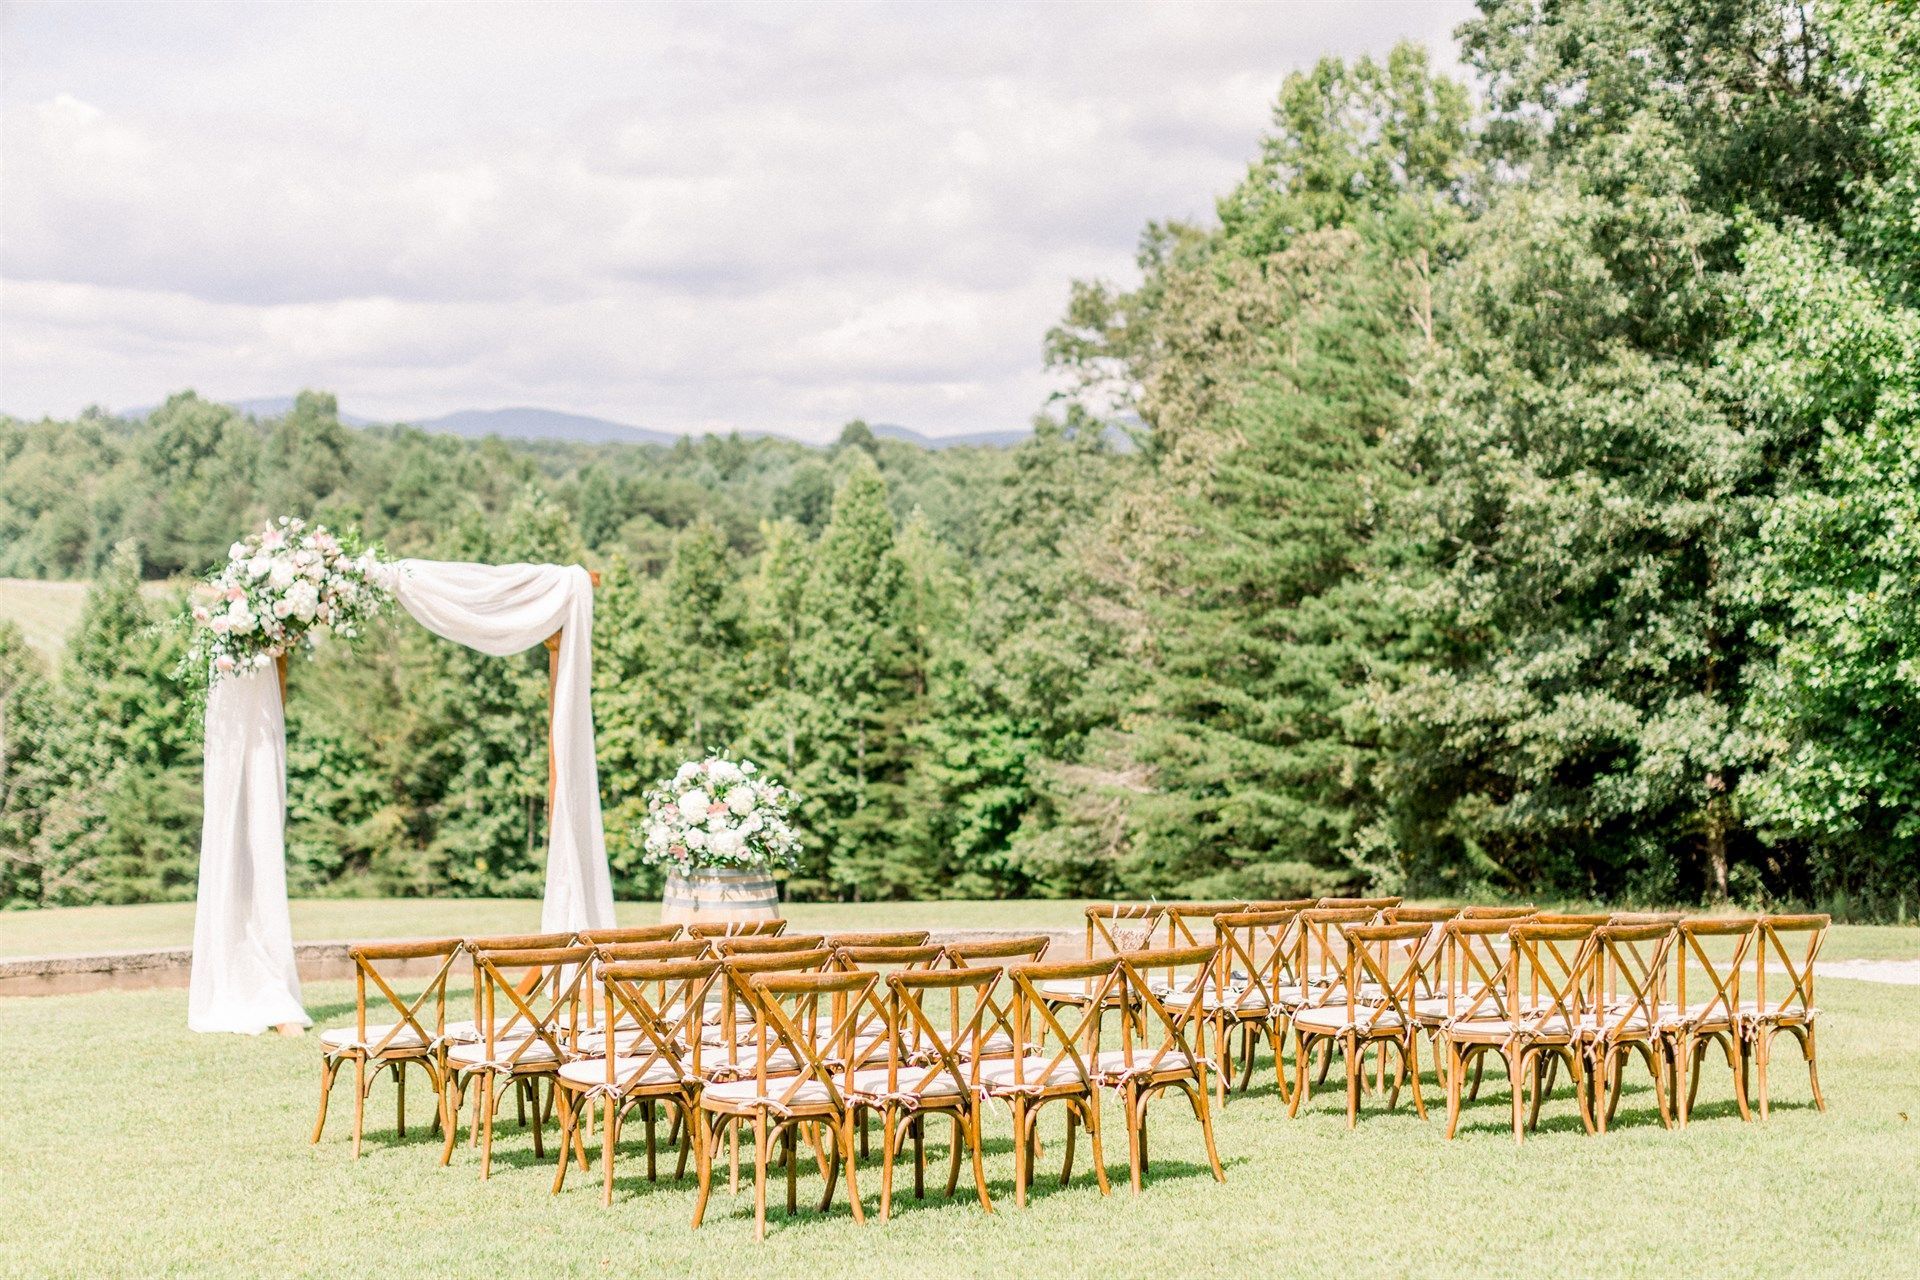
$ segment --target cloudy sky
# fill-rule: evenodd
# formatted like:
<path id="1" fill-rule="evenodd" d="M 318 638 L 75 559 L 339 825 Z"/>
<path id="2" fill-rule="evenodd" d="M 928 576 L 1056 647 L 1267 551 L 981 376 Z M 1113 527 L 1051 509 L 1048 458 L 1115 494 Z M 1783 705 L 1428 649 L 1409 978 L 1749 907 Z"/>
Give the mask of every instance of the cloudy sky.
<path id="1" fill-rule="evenodd" d="M 149 404 L 186 385 L 227 400 L 327 387 L 352 411 L 388 419 L 530 403 L 674 431 L 758 427 L 821 440 L 854 415 L 940 433 L 1022 426 L 1047 397 L 1040 342 L 1076 277 L 1128 278 L 1137 233 L 1150 217 L 1204 218 L 1253 153 L 1281 75 L 1324 55 L 1383 51 L 1402 36 L 1444 47 L 1466 0 L 1237 4 L 608 5 L 427 3 L 241 5 L 5 2 L 0 25 L 0 408 L 22 416 Z"/>

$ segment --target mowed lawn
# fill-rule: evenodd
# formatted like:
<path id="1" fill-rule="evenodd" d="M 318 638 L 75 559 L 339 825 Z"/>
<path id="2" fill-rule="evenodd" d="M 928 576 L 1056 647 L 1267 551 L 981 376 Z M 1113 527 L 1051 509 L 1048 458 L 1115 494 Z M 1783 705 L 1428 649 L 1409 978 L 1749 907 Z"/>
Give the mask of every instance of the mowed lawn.
<path id="1" fill-rule="evenodd" d="M 598 1168 L 550 1196 L 551 1158 L 535 1160 L 529 1134 L 505 1122 L 489 1184 L 464 1143 L 442 1170 L 415 1075 L 408 1137 L 393 1134 L 393 1094 L 384 1078 L 373 1090 L 366 1154 L 351 1160 L 346 1088 L 320 1145 L 308 1145 L 318 1086 L 317 1038 L 198 1036 L 185 1031 L 185 992 L 170 990 L 0 1000 L 0 1029 L 17 1065 L 0 1106 L 0 1275 L 95 1275 L 782 1276 L 1504 1275 L 1912 1275 L 1920 1225 L 1920 988 L 1822 979 L 1821 1058 L 1829 1112 L 1817 1114 L 1790 1041 L 1776 1054 L 1774 1115 L 1766 1125 L 1739 1122 L 1725 1070 L 1710 1064 L 1694 1124 L 1683 1133 L 1660 1129 L 1643 1079 L 1632 1076 L 1616 1128 L 1603 1138 L 1583 1134 L 1564 1086 L 1523 1147 L 1510 1140 L 1505 1086 L 1494 1073 L 1454 1142 L 1403 1106 L 1389 1115 L 1370 1097 L 1358 1128 L 1348 1132 L 1333 1083 L 1289 1120 L 1266 1072 L 1217 1119 L 1227 1183 L 1212 1182 L 1191 1116 L 1176 1098 L 1161 1103 L 1153 1123 L 1153 1169 L 1139 1199 L 1126 1190 L 1124 1131 L 1114 1104 L 1105 1107 L 1110 1198 L 1092 1185 L 1083 1140 L 1073 1186 L 1048 1179 L 1025 1211 L 1012 1207 L 1007 1123 L 992 1112 L 987 1169 L 999 1211 L 987 1218 L 969 1196 L 897 1201 L 894 1222 L 854 1225 L 842 1195 L 824 1218 L 805 1206 L 820 1193 L 817 1176 L 801 1179 L 802 1215 L 787 1221 L 778 1183 L 768 1242 L 752 1241 L 751 1196 L 717 1189 L 702 1229 L 690 1231 L 691 1186 L 643 1180 L 636 1145 L 622 1153 L 615 1207 L 600 1206 Z M 1072 904 L 1049 903 L 794 910 L 797 922 L 854 925 L 912 916 L 928 925 L 1072 923 Z M 429 916 L 326 915 L 376 904 L 303 904 L 304 936 L 463 931 Z M 310 984 L 308 1006 L 324 1026 L 351 1018 L 348 983 Z M 1043 1122 L 1044 1164 L 1057 1168 L 1062 1119 Z M 528 923 L 535 904 L 500 904 L 502 928 Z M 928 1153 L 943 1169 L 947 1125 L 933 1124 Z M 860 1170 L 869 1213 L 876 1209 L 877 1166 Z M 97 941 L 67 913 L 67 942 Z M 1877 951 L 1878 938 L 1862 945 L 1833 948 L 1840 957 Z M 1914 933 L 1887 929 L 1891 955 Z"/>

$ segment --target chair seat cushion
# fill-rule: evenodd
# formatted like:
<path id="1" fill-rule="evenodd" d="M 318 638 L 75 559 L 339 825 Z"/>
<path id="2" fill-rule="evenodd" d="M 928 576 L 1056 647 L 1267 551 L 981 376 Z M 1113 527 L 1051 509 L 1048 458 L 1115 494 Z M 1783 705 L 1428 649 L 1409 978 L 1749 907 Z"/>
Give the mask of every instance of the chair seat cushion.
<path id="1" fill-rule="evenodd" d="M 750 1076 L 756 1073 L 759 1054 L 753 1045 L 736 1046 L 731 1056 L 723 1050 L 716 1052 L 703 1052 L 701 1056 L 701 1072 L 709 1078 L 740 1075 Z M 801 1063 L 788 1048 L 777 1046 L 771 1048 L 767 1056 L 766 1070 L 769 1075 L 790 1075 L 799 1071 Z"/>
<path id="2" fill-rule="evenodd" d="M 1084 1004 L 1090 1000 L 1105 979 L 1057 979 L 1039 982 L 1034 987 L 1042 997 L 1052 1001 Z M 1117 982 L 1109 991 L 1108 1000 L 1117 1002 L 1119 998 L 1119 987 Z"/>
<path id="3" fill-rule="evenodd" d="M 1404 1020 L 1399 1013 L 1381 1006 L 1357 1005 L 1352 1010 L 1343 1002 L 1329 1005 L 1300 1008 L 1293 1015 L 1293 1025 L 1310 1031 L 1325 1032 L 1396 1030 L 1404 1024 Z"/>
<path id="4" fill-rule="evenodd" d="M 841 1074 L 839 1084 L 845 1093 L 863 1100 L 877 1100 L 890 1097 L 913 1097 L 925 1099 L 959 1097 L 962 1091 L 950 1072 L 943 1070 L 933 1073 L 929 1079 L 930 1067 L 922 1065 L 911 1066 L 902 1064 L 894 1078 L 895 1088 L 890 1091 L 887 1067 L 865 1068 L 849 1075 Z"/>
<path id="5" fill-rule="evenodd" d="M 1553 1015 L 1539 1020 L 1513 1020 L 1497 1017 L 1454 1018 L 1444 1024 L 1448 1033 L 1456 1038 L 1492 1042 L 1503 1040 L 1520 1031 L 1536 1038 L 1571 1040 L 1577 1033 L 1564 1015 Z"/>
<path id="6" fill-rule="evenodd" d="M 980 1071 L 981 1086 L 994 1094 L 1076 1086 L 1084 1084 L 1071 1058 L 1063 1058 L 1049 1069 L 1052 1058 L 1031 1055 L 1022 1060 L 1008 1059 L 983 1062 Z"/>
<path id="7" fill-rule="evenodd" d="M 320 1041 L 324 1047 L 332 1049 L 358 1049 L 369 1050 L 377 1047 L 394 1050 L 419 1049 L 425 1047 L 426 1041 L 412 1027 L 394 1023 L 376 1024 L 368 1023 L 365 1040 L 359 1038 L 355 1027 L 334 1028 L 321 1032 Z M 401 1029 L 389 1042 L 385 1039 L 397 1024 Z"/>
<path id="8" fill-rule="evenodd" d="M 646 1055 L 629 1057 L 617 1057 L 612 1060 L 615 1086 L 624 1089 L 645 1085 L 665 1085 L 682 1083 L 670 1063 L 656 1058 L 650 1064 Z M 567 1063 L 560 1067 L 559 1076 L 566 1081 L 587 1086 L 604 1086 L 608 1081 L 608 1061 L 604 1057 Z"/>
<path id="9" fill-rule="evenodd" d="M 533 1037 L 521 1036 L 495 1040 L 493 1056 L 489 1059 L 485 1041 L 451 1046 L 448 1053 L 449 1060 L 460 1066 L 528 1067 L 556 1062 L 557 1056 L 545 1042 Z"/>
<path id="10" fill-rule="evenodd" d="M 964 1060 L 977 1056 L 983 1060 L 998 1057 L 1009 1057 L 1013 1054 L 1014 1048 L 1012 1037 L 1007 1032 L 996 1032 L 985 1036 L 980 1040 L 977 1055 L 971 1043 L 963 1043 L 953 1046 L 956 1056 Z"/>
<path id="11" fill-rule="evenodd" d="M 1114 1081 L 1130 1075 L 1148 1074 L 1151 1063 L 1151 1075 L 1191 1075 L 1194 1069 L 1192 1060 L 1187 1053 L 1179 1050 L 1172 1050 L 1156 1058 L 1158 1047 L 1136 1046 L 1132 1051 L 1132 1064 L 1128 1064 L 1126 1051 L 1121 1049 L 1103 1050 L 1088 1062 L 1089 1070 L 1102 1081 Z"/>
<path id="12" fill-rule="evenodd" d="M 831 1107 L 831 1096 L 824 1085 L 814 1078 L 796 1083 L 791 1076 L 767 1080 L 763 1088 L 760 1082 L 751 1078 L 708 1084 L 701 1094 L 703 1103 L 739 1110 L 766 1108 L 775 1110 L 824 1109 Z"/>

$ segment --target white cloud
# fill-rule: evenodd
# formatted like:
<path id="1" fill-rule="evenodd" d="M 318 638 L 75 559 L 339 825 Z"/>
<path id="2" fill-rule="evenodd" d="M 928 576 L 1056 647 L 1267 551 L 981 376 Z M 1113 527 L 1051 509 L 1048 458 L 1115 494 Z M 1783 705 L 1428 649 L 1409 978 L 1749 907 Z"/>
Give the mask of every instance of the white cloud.
<path id="1" fill-rule="evenodd" d="M 602 5 L 10 6 L 0 80 L 0 405 L 21 414 L 151 402 L 182 385 L 234 398 L 326 386 L 358 413 L 416 417 L 463 407 L 532 402 L 673 430 L 735 425 L 823 437 L 854 413 L 937 432 L 1019 425 L 1046 396 L 1039 344 L 1075 277 L 1126 274 L 1139 228 L 1151 217 L 1202 217 L 1252 154 L 1280 76 L 1322 54 L 1381 50 L 1402 34 L 1439 42 L 1467 6 L 1448 4 L 623 7 Z"/>

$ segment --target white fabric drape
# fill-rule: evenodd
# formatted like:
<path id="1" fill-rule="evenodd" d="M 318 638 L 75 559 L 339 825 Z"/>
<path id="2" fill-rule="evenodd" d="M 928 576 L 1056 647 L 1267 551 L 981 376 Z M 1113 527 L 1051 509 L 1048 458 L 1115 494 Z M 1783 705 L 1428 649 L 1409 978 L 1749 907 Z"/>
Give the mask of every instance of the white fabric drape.
<path id="1" fill-rule="evenodd" d="M 257 1033 L 282 1023 L 312 1024 L 302 1005 L 288 912 L 284 860 L 286 753 L 283 706 L 276 672 L 269 668 L 220 680 L 210 692 L 205 713 L 204 787 L 205 803 L 189 1001 L 189 1026 L 193 1031 Z"/>
<path id="2" fill-rule="evenodd" d="M 219 681 L 211 691 L 206 709 L 205 802 L 189 1008 L 191 1030 L 256 1033 L 283 1023 L 312 1024 L 303 1009 L 288 916 L 284 861 L 286 761 L 284 712 L 276 675 L 268 669 Z M 404 559 L 393 566 L 397 599 L 415 619 L 435 633 L 489 654 L 506 655 L 533 648 L 558 631 L 561 635 L 552 706 L 553 775 L 543 932 L 612 926 L 615 920 L 599 799 L 591 704 L 592 581 L 578 566 L 472 564 Z"/>
<path id="3" fill-rule="evenodd" d="M 599 798 L 591 701 L 592 580 L 582 567 L 520 564 L 499 566 L 418 560 L 397 561 L 396 593 L 403 607 L 421 624 L 437 634 L 489 654 L 506 655 L 533 648 L 558 631 L 561 635 L 552 706 L 553 765 L 547 876 L 541 928 L 546 931 L 612 927 L 615 920 Z"/>

